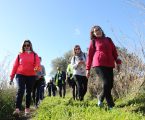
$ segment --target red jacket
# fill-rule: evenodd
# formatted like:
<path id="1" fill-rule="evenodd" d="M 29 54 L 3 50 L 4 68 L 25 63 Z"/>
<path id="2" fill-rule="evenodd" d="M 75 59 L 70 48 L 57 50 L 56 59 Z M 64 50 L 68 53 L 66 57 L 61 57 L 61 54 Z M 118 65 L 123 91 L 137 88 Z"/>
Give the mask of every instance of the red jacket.
<path id="1" fill-rule="evenodd" d="M 114 69 L 115 65 L 115 60 L 117 64 L 121 64 L 121 60 L 118 57 L 117 51 L 115 46 L 111 39 L 110 39 L 106 37 L 104 38 L 96 38 L 95 42 L 96 50 L 92 42 L 92 41 L 91 39 L 90 45 L 88 51 L 88 55 L 86 65 L 86 69 L 89 70 L 90 70 L 91 66 L 93 67 L 98 66 L 113 67 Z"/>
<path id="2" fill-rule="evenodd" d="M 34 56 L 34 52 L 29 53 L 27 52 L 23 52 L 25 53 L 21 53 L 20 52 L 19 57 L 17 57 L 13 66 L 12 71 L 10 75 L 11 80 L 13 80 L 13 79 L 15 75 L 15 74 L 19 74 L 27 76 L 34 76 L 36 75 L 36 71 L 35 73 L 34 68 L 39 67 L 40 67 L 40 60 L 37 54 L 36 55 L 36 52 Z"/>

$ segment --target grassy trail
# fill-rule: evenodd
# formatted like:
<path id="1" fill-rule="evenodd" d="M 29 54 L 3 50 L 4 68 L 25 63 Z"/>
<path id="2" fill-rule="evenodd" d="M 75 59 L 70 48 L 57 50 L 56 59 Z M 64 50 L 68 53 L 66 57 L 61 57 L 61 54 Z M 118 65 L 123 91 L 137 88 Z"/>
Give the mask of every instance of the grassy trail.
<path id="1" fill-rule="evenodd" d="M 137 103 L 136 99 L 128 98 L 123 100 L 121 100 L 121 99 L 115 102 L 116 103 L 116 107 L 115 107 L 111 110 L 107 110 L 107 108 L 106 103 L 103 108 L 100 108 L 96 106 L 97 99 L 91 100 L 90 100 L 86 98 L 83 102 L 71 100 L 70 97 L 64 99 L 59 97 L 46 97 L 41 104 L 34 114 L 34 117 L 30 118 L 33 120 L 145 120 L 145 115 L 144 117 L 143 112 L 139 111 L 139 110 L 140 107 L 141 108 L 143 100 L 145 99 L 143 97 L 141 102 Z M 138 110 L 136 111 L 134 110 Z"/>

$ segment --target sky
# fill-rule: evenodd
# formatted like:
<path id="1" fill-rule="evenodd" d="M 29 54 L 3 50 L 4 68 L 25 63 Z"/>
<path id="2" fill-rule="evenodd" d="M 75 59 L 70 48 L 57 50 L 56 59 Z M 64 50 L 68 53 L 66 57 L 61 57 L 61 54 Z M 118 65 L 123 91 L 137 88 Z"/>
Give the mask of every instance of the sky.
<path id="1" fill-rule="evenodd" d="M 19 52 L 23 41 L 27 39 L 31 40 L 34 50 L 38 55 L 42 57 L 42 63 L 45 67 L 48 78 L 51 70 L 51 61 L 56 58 L 63 56 L 67 52 L 72 49 L 73 49 L 74 45 L 79 44 L 84 52 L 89 45 L 90 39 L 89 40 L 90 30 L 93 25 L 97 25 L 101 26 L 104 31 L 107 37 L 111 37 L 116 46 L 127 48 L 130 51 L 134 51 L 139 47 L 138 36 L 141 35 L 140 39 L 142 43 L 144 43 L 143 38 L 145 35 L 145 12 L 144 12 L 134 4 L 130 4 L 127 0 L 0 0 L 0 39 L 1 43 L 0 52 L 0 63 L 5 59 L 5 56 L 9 56 L 12 64 L 13 64 L 14 60 Z M 139 1 L 145 4 L 144 0 Z M 137 1 L 135 0 L 128 0 L 131 1 Z"/>

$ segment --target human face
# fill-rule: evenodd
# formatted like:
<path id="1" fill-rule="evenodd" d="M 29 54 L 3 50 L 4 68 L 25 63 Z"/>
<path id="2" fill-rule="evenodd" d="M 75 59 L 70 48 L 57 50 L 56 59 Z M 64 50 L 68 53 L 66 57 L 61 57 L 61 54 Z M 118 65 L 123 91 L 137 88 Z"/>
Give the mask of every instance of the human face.
<path id="1" fill-rule="evenodd" d="M 96 37 L 102 37 L 103 34 L 101 28 L 95 27 L 97 28 L 94 28 L 93 32 Z"/>
<path id="2" fill-rule="evenodd" d="M 74 49 L 76 53 L 80 53 L 80 47 L 77 47 Z"/>
<path id="3" fill-rule="evenodd" d="M 31 46 L 29 42 L 25 42 L 23 46 L 24 50 L 26 51 L 30 51 L 30 48 Z"/>

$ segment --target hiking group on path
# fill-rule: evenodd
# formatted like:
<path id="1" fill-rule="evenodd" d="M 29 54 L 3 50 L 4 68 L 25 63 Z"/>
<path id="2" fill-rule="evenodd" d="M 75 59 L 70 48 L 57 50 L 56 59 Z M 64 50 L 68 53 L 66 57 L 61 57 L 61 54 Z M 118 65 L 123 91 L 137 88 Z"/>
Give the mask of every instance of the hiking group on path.
<path id="1" fill-rule="evenodd" d="M 117 67 L 118 73 L 120 70 L 120 66 L 122 61 L 118 55 L 116 48 L 111 38 L 107 37 L 104 32 L 100 26 L 92 26 L 90 33 L 90 42 L 87 55 L 82 51 L 80 45 L 75 45 L 73 49 L 73 54 L 71 58 L 67 67 L 66 72 L 61 70 L 60 66 L 57 67 L 57 72 L 54 77 L 50 79 L 46 86 L 45 77 L 46 73 L 45 68 L 41 63 L 42 58 L 38 56 L 38 54 L 34 52 L 31 41 L 29 40 L 25 40 L 22 45 L 21 51 L 18 55 L 14 63 L 10 76 L 10 85 L 12 84 L 14 77 L 16 78 L 17 88 L 15 107 L 13 114 L 14 115 L 18 116 L 22 108 L 22 101 L 25 92 L 25 115 L 28 115 L 30 112 L 31 97 L 32 98 L 34 103 L 36 109 L 44 97 L 44 87 L 48 88 L 48 96 L 56 96 L 57 89 L 60 97 L 65 98 L 66 90 L 66 81 L 72 90 L 72 98 L 75 100 L 83 101 L 87 90 L 88 83 L 88 79 L 90 75 L 90 70 L 92 66 L 94 68 L 96 73 L 103 82 L 103 86 L 102 91 L 98 97 L 98 106 L 102 108 L 104 99 L 106 99 L 107 105 L 108 105 L 108 109 L 112 109 L 115 105 L 113 98 L 111 94 L 111 91 L 113 87 L 113 68 Z"/>

